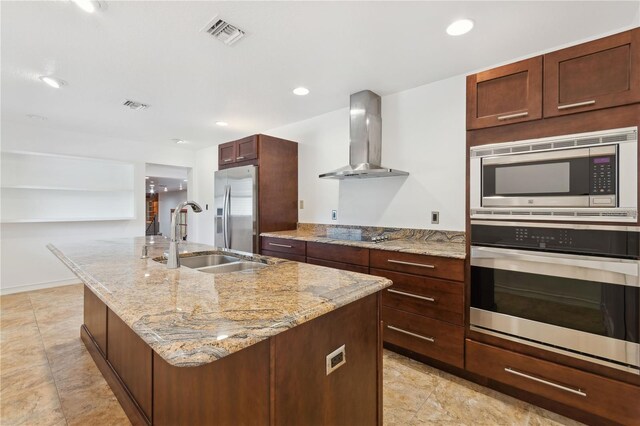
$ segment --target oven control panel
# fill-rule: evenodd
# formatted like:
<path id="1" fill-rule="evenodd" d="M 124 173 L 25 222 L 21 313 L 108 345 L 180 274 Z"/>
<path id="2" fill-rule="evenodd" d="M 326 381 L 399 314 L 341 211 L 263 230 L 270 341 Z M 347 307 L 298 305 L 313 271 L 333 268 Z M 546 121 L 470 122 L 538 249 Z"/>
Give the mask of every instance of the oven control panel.
<path id="1" fill-rule="evenodd" d="M 564 226 L 549 227 L 520 225 L 512 222 L 508 225 L 500 225 L 500 222 L 472 221 L 471 228 L 471 245 L 536 250 L 553 252 L 583 254 L 640 259 L 640 230 L 597 229 L 593 227 L 585 228 L 573 228 L 568 224 Z"/>

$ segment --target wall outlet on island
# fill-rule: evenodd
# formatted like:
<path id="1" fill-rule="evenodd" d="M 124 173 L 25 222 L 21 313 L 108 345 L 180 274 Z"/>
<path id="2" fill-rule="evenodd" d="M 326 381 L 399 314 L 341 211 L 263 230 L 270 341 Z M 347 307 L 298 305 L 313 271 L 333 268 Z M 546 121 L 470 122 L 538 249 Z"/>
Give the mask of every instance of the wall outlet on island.
<path id="1" fill-rule="evenodd" d="M 336 219 L 337 221 L 337 210 L 332 210 L 331 213 L 331 219 L 335 221 Z"/>
<path id="2" fill-rule="evenodd" d="M 299 209 L 304 209 L 304 200 L 299 200 Z"/>

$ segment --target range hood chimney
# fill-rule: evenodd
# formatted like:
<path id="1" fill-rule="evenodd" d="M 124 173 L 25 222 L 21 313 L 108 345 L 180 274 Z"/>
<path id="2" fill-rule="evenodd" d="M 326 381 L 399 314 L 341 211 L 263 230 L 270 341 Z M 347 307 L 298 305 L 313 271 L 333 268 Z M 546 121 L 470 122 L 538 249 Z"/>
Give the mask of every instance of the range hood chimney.
<path id="1" fill-rule="evenodd" d="M 367 178 L 401 176 L 406 176 L 410 173 L 381 166 L 381 100 L 380 95 L 368 90 L 355 93 L 350 96 L 350 148 L 349 165 L 333 171 L 319 175 L 320 178 L 345 179 Z"/>

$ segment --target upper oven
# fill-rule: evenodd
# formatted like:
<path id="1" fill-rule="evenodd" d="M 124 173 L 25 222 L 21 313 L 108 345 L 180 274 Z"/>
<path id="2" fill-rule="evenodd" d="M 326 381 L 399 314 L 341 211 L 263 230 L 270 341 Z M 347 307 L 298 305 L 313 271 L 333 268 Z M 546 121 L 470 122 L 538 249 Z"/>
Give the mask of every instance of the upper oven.
<path id="1" fill-rule="evenodd" d="M 637 127 L 551 138 L 487 145 L 470 148 L 470 175 L 471 218 L 505 218 L 566 219 L 571 216 L 576 220 L 615 221 L 637 221 Z"/>

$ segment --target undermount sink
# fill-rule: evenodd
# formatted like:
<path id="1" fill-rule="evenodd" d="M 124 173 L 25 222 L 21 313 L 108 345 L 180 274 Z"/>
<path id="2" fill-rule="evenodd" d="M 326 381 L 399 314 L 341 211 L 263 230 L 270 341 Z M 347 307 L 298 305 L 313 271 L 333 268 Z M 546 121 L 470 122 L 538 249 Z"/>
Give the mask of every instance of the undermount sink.
<path id="1" fill-rule="evenodd" d="M 180 265 L 195 269 L 199 268 L 222 265 L 241 261 L 241 259 L 236 257 L 224 255 L 210 254 L 206 255 L 183 257 L 180 258 Z"/>
<path id="2" fill-rule="evenodd" d="M 203 272 L 213 274 L 218 274 L 243 271 L 249 271 L 261 269 L 269 265 L 262 263 L 244 260 L 238 257 L 218 254 L 204 254 L 204 255 L 180 257 L 180 265 Z"/>
<path id="3" fill-rule="evenodd" d="M 197 269 L 200 270 L 198 271 L 215 274 L 235 272 L 244 271 L 249 271 L 261 269 L 269 265 L 257 262 L 246 261 L 237 262 L 231 263 Z"/>

